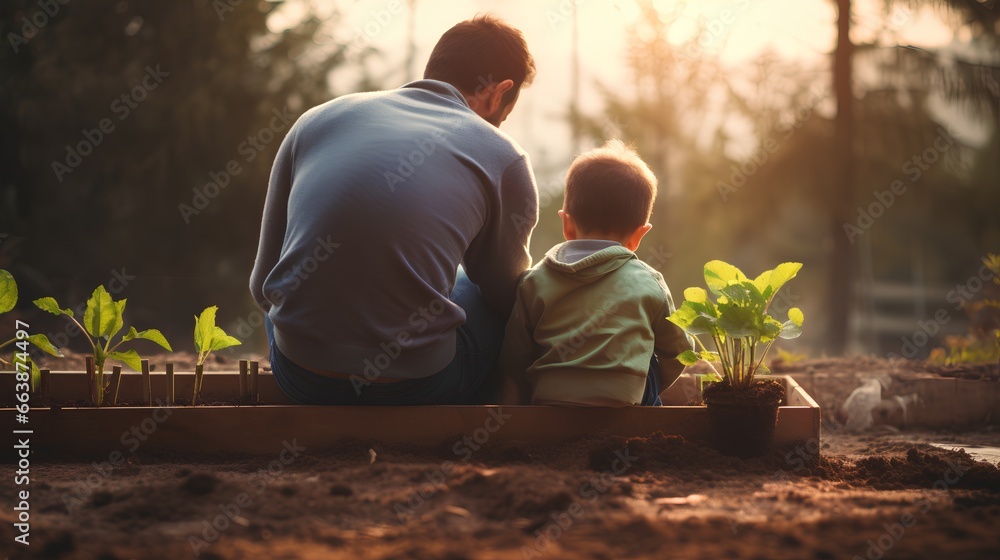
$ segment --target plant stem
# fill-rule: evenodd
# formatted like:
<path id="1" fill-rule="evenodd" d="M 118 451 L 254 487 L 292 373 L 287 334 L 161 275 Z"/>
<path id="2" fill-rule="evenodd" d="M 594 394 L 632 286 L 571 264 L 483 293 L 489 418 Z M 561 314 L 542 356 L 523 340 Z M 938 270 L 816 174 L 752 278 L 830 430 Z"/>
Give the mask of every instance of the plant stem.
<path id="1" fill-rule="evenodd" d="M 197 404 L 198 399 L 201 392 L 201 386 L 203 375 L 203 364 L 199 363 L 200 364 L 196 364 L 195 373 L 194 389 L 194 393 L 192 401 L 192 406 L 198 405 Z"/>
<path id="2" fill-rule="evenodd" d="M 104 404 L 105 396 L 104 369 L 104 361 L 94 366 L 97 368 L 96 377 L 97 394 L 98 408 Z"/>
<path id="3" fill-rule="evenodd" d="M 86 336 L 88 341 L 92 347 L 96 345 L 93 340 L 90 336 L 86 329 L 74 317 L 67 315 L 68 318 L 75 323 L 82 333 Z"/>

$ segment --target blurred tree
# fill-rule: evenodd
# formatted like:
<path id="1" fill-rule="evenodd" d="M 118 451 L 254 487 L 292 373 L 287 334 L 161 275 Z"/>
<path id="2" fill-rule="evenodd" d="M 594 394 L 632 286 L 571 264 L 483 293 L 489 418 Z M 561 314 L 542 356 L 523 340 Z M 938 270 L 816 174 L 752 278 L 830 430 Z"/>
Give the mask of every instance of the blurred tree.
<path id="1" fill-rule="evenodd" d="M 652 218 L 654 229 L 646 238 L 639 253 L 660 270 L 692 269 L 686 260 L 673 258 L 674 248 L 682 245 L 687 236 L 703 233 L 706 224 L 692 224 L 697 218 L 687 215 L 679 205 L 681 173 L 687 160 L 696 156 L 695 135 L 708 107 L 707 101 L 717 67 L 713 62 L 699 56 L 701 35 L 691 37 L 685 45 L 676 48 L 668 39 L 668 33 L 680 14 L 663 8 L 658 2 L 642 0 L 637 2 L 641 14 L 629 30 L 626 63 L 632 78 L 631 87 L 597 85 L 606 102 L 603 114 L 594 116 L 577 114 L 572 109 L 568 115 L 583 136 L 599 143 L 612 138 L 620 138 L 633 144 L 659 179 L 660 187 Z M 701 258 L 692 252 L 684 252 L 684 258 Z M 696 265 L 699 272 L 704 261 Z"/>
<path id="2" fill-rule="evenodd" d="M 945 12 L 959 29 L 967 30 L 971 34 L 970 49 L 973 53 L 987 53 L 987 64 L 955 56 L 953 51 L 946 55 L 912 47 L 902 47 L 895 65 L 905 89 L 912 88 L 915 80 L 926 89 L 940 93 L 949 101 L 957 103 L 977 113 L 990 115 L 994 123 L 1000 123 L 1000 62 L 995 55 L 1000 49 L 1000 3 L 995 0 L 956 0 L 910 1 L 886 0 L 887 10 L 896 4 L 904 4 L 911 10 L 930 4 Z M 855 91 L 852 65 L 856 48 L 851 39 L 851 0 L 835 0 L 837 7 L 837 44 L 833 59 L 833 87 L 837 104 L 834 138 L 834 157 L 837 163 L 838 191 L 845 191 L 831 207 L 829 225 L 833 248 L 829 270 L 828 291 L 829 328 L 827 335 L 827 349 L 835 354 L 842 354 L 847 348 L 851 314 L 855 308 L 854 286 L 855 256 L 851 246 L 853 241 L 841 233 L 844 225 L 852 222 L 857 197 L 855 128 L 857 120 L 854 114 Z M 906 23 L 910 18 L 904 17 L 902 23 Z"/>
<path id="3" fill-rule="evenodd" d="M 4 175 L 0 183 L 4 231 L 23 238 L 11 268 L 23 283 L 24 303 L 42 295 L 55 295 L 60 301 L 79 302 L 99 283 L 108 283 L 118 270 L 128 283 L 130 318 L 137 322 L 153 322 L 188 337 L 193 311 L 217 303 L 229 318 L 250 312 L 246 281 L 255 253 L 262 206 L 273 155 L 292 122 L 303 110 L 331 98 L 326 75 L 344 60 L 342 43 L 319 45 L 313 39 L 322 22 L 309 15 L 288 29 L 270 31 L 267 24 L 283 2 L 207 0 L 177 2 L 95 1 L 62 5 L 17 48 L 0 48 L 2 147 Z M 22 31 L 25 21 L 41 20 L 39 4 L 30 0 L 12 0 L 0 6 L 0 30 L 5 38 Z"/>
<path id="4" fill-rule="evenodd" d="M 836 355 L 843 354 L 847 348 L 850 315 L 854 308 L 854 274 L 855 264 L 850 240 L 843 232 L 843 224 L 852 222 L 855 182 L 854 133 L 854 100 L 852 66 L 854 49 L 850 36 L 851 22 L 851 0 L 837 0 L 837 41 L 833 64 L 833 88 L 836 104 L 833 150 L 836 166 L 837 182 L 835 187 L 838 192 L 828 218 L 829 235 L 833 245 L 830 259 L 827 298 L 827 308 L 829 325 L 826 338 L 826 349 Z"/>

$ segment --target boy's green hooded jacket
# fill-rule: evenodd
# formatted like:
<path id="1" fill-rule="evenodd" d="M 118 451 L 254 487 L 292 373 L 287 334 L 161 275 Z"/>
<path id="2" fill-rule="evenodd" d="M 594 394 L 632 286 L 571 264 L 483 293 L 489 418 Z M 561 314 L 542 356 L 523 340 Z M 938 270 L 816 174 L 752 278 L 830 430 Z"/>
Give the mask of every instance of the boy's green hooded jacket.
<path id="1" fill-rule="evenodd" d="M 661 274 L 637 258 L 634 253 L 616 242 L 599 240 L 573 240 L 552 247 L 543 260 L 527 271 L 519 284 L 516 303 L 508 323 L 498 369 L 508 389 L 505 400 L 510 401 L 510 386 L 519 386 L 530 392 L 532 403 L 602 406 L 620 406 L 639 403 L 643 395 L 646 378 L 654 351 L 662 363 L 672 360 L 680 353 L 691 348 L 691 341 L 681 329 L 665 319 L 675 310 L 672 298 Z M 668 381 L 674 381 L 682 368 L 670 366 L 669 371 L 676 372 Z"/>

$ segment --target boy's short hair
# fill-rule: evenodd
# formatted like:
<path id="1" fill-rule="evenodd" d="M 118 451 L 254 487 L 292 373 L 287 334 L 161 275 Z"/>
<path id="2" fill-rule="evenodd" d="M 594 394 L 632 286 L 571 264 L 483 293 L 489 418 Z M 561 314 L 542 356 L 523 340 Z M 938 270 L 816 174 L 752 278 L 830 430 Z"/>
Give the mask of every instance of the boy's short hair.
<path id="1" fill-rule="evenodd" d="M 522 33 L 499 18 L 491 14 L 485 14 L 457 24 L 444 33 L 435 46 L 430 56 L 424 72 L 424 79 L 435 79 L 449 83 L 468 95 L 478 94 L 480 88 L 509 79 L 514 82 L 514 87 L 503 95 L 504 105 L 514 102 L 521 87 L 530 85 L 536 73 L 535 63 Z"/>
<path id="2" fill-rule="evenodd" d="M 657 179 L 648 166 L 633 149 L 627 146 L 620 140 L 615 139 L 609 141 L 602 147 L 580 154 L 573 162 L 567 175 L 563 210 L 570 215 L 577 227 L 582 231 L 622 235 L 628 235 L 648 222 L 657 192 Z"/>

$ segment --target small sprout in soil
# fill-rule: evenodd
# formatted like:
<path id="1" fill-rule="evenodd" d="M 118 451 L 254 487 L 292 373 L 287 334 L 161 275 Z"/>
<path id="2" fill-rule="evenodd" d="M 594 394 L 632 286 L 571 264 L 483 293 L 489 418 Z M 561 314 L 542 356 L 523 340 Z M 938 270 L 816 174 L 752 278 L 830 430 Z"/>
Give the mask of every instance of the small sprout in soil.
<path id="1" fill-rule="evenodd" d="M 701 360 L 722 364 L 721 382 L 735 390 L 750 390 L 756 373 L 769 373 L 768 367 L 762 364 L 767 353 L 777 338 L 792 339 L 801 334 L 804 317 L 800 309 L 793 307 L 788 310 L 788 320 L 783 322 L 767 313 L 777 291 L 801 269 L 801 263 L 783 263 L 751 280 L 734 266 L 718 260 L 705 264 L 704 275 L 707 287 L 717 297 L 714 303 L 704 288 L 692 287 L 684 291 L 685 301 L 668 319 L 694 337 L 702 351 L 687 351 L 678 356 L 678 360 L 685 365 L 693 365 Z M 708 335 L 714 343 L 715 351 L 709 351 L 699 339 L 698 335 Z"/>
<path id="2" fill-rule="evenodd" d="M 31 387 L 37 392 L 41 382 L 41 373 L 34 361 L 27 357 L 29 344 L 55 357 L 63 357 L 62 353 L 54 346 L 44 334 L 35 334 L 22 338 L 16 337 L 0 344 L 0 351 L 13 343 L 18 351 L 26 359 L 21 362 L 30 362 L 31 378 Z M 6 270 L 0 269 L 0 314 L 7 313 L 15 307 L 18 299 L 18 290 L 14 277 Z M 0 357 L 0 364 L 7 366 L 12 364 Z M 18 328 L 18 334 L 26 332 Z"/>
<path id="3" fill-rule="evenodd" d="M 133 326 L 112 346 L 112 340 L 124 326 L 123 315 L 127 300 L 114 301 L 103 286 L 98 286 L 87 303 L 82 325 L 74 316 L 72 309 L 62 309 L 53 297 L 46 297 L 34 301 L 35 305 L 47 312 L 68 317 L 85 335 L 92 348 L 95 370 L 93 377 L 88 380 L 92 388 L 91 395 L 92 402 L 97 406 L 103 405 L 106 399 L 108 383 L 105 379 L 105 361 L 109 359 L 121 362 L 136 371 L 141 370 L 141 358 L 135 350 L 118 351 L 122 344 L 137 339 L 142 339 L 154 342 L 168 351 L 172 351 L 171 346 L 159 330 L 153 329 L 138 331 Z"/>
<path id="4" fill-rule="evenodd" d="M 196 404 L 201 394 L 205 362 L 212 351 L 220 350 L 241 344 L 241 341 L 229 335 L 220 327 L 216 325 L 217 306 L 211 306 L 202 311 L 201 315 L 195 317 L 194 338 L 195 349 L 198 354 L 196 365 L 194 391 L 192 405 Z"/>

